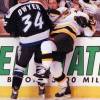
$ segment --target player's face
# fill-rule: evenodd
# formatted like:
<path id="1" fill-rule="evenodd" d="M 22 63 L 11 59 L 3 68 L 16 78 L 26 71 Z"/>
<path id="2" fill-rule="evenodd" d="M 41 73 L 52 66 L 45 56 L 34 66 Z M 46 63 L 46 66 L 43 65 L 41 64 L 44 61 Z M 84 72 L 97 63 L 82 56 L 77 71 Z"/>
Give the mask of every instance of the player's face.
<path id="1" fill-rule="evenodd" d="M 48 3 L 49 8 L 52 9 L 57 9 L 58 8 L 58 4 L 56 0 L 49 0 Z"/>
<path id="2" fill-rule="evenodd" d="M 72 7 L 78 10 L 81 10 L 80 7 L 78 0 L 73 0 Z"/>

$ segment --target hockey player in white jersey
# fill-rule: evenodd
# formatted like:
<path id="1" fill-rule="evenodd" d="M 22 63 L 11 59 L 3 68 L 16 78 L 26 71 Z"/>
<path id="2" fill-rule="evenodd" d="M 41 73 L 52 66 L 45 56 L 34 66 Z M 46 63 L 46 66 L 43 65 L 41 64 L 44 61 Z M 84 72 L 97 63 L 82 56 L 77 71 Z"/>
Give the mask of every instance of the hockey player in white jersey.
<path id="1" fill-rule="evenodd" d="M 51 38 L 52 36 L 53 40 L 57 47 L 57 52 L 56 51 L 55 55 L 57 54 L 57 59 L 58 57 L 61 58 L 55 61 L 61 62 L 65 60 L 66 54 L 72 51 L 73 49 L 74 41 L 77 36 L 82 34 L 83 32 L 84 36 L 93 36 L 95 32 L 94 27 L 94 25 L 91 25 L 90 20 L 88 15 L 83 12 L 80 11 L 74 12 L 68 15 L 68 13 L 66 9 L 65 8 L 60 8 L 57 10 L 59 11 L 63 14 L 64 11 L 64 9 L 65 9 L 65 13 L 66 11 L 65 15 L 63 15 L 57 20 L 56 21 L 55 23 L 56 25 L 54 29 L 51 33 Z M 62 95 L 67 94 L 67 87 L 65 90 L 65 94 L 64 91 L 60 93 L 60 92 L 55 95 L 57 97 L 64 96 Z M 60 69 L 59 67 L 62 67 L 60 66 L 58 67 L 56 68 Z M 57 69 L 56 70 L 57 72 Z"/>
<path id="2" fill-rule="evenodd" d="M 90 20 L 88 15 L 85 13 L 80 11 L 74 12 L 72 13 L 68 11 L 65 7 L 60 7 L 62 8 L 58 8 L 57 11 L 55 11 L 50 14 L 52 21 L 53 21 L 55 26 L 51 33 L 51 37 L 50 40 L 46 41 L 43 42 L 41 46 L 42 52 L 44 54 L 43 61 L 44 66 L 49 66 L 45 68 L 49 69 L 50 67 L 50 72 L 51 74 L 54 78 L 59 84 L 61 88 L 61 91 L 54 95 L 57 97 L 62 97 L 62 96 L 70 94 L 69 87 L 68 79 L 67 79 L 65 74 L 63 72 L 62 66 L 62 62 L 64 62 L 66 57 L 66 54 L 72 51 L 73 49 L 74 41 L 78 35 L 84 34 L 84 36 L 93 36 L 95 32 L 94 28 L 93 28 L 95 24 L 92 24 Z"/>

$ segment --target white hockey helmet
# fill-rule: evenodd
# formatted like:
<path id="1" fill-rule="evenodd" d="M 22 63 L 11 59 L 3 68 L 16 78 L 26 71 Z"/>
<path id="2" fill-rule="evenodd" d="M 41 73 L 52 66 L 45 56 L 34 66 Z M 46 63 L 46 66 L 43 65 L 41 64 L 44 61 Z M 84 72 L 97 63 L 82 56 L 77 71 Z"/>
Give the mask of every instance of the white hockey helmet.
<path id="1" fill-rule="evenodd" d="M 80 16 L 85 17 L 88 21 L 89 19 L 89 18 L 88 14 L 84 13 L 85 12 L 78 11 L 76 14 L 76 16 Z"/>

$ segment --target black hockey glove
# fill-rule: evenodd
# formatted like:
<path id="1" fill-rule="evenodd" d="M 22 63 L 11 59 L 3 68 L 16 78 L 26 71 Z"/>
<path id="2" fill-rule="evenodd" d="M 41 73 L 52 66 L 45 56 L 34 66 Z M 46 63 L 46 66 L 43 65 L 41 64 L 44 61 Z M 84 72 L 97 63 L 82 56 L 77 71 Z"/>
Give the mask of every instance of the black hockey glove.
<path id="1" fill-rule="evenodd" d="M 86 18 L 82 16 L 75 16 L 74 18 L 78 25 L 82 27 L 83 28 L 87 27 L 88 26 L 88 22 Z"/>

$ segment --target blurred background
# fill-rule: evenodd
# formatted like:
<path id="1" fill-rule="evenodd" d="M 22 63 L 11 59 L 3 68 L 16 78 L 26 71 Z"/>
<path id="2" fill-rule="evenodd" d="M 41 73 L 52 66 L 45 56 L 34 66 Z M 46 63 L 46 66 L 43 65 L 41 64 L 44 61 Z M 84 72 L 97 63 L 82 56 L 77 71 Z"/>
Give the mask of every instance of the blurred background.
<path id="1" fill-rule="evenodd" d="M 3 27 L 3 18 L 4 14 L 6 14 L 9 8 L 16 4 L 17 4 L 17 0 L 0 0 L 0 36 L 9 36 L 9 33 L 6 32 Z"/>

